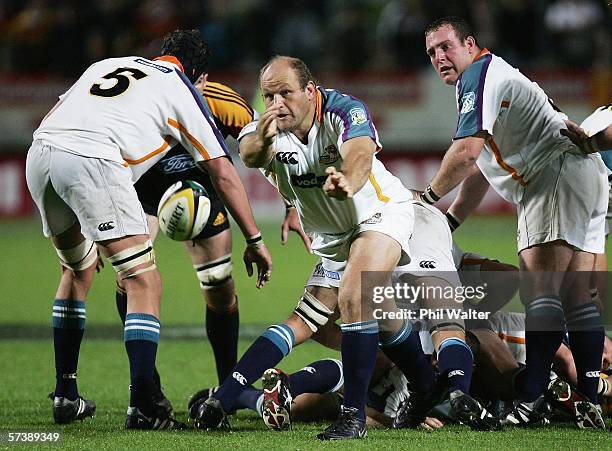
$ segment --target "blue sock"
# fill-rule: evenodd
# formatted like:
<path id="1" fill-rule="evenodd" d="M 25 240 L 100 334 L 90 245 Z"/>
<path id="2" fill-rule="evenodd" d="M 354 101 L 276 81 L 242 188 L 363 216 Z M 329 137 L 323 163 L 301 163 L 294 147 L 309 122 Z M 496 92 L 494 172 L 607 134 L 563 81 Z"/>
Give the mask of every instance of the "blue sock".
<path id="1" fill-rule="evenodd" d="M 334 359 L 324 359 L 313 362 L 297 372 L 290 375 L 289 378 L 291 393 L 294 398 L 303 393 L 332 393 L 338 390 L 344 383 L 342 367 L 342 362 Z"/>
<path id="2" fill-rule="evenodd" d="M 374 320 L 360 322 L 341 324 L 342 336 L 341 351 L 344 376 L 344 396 L 343 405 L 349 407 L 358 409 L 358 416 L 365 421 L 365 405 L 368 388 L 375 364 L 378 347 L 378 323 Z"/>
<path id="3" fill-rule="evenodd" d="M 547 385 L 554 356 L 562 342 L 565 331 L 565 320 L 561 301 L 557 295 L 541 296 L 533 300 L 526 306 L 526 367 L 523 388 L 520 398 L 522 401 L 529 402 L 535 401 L 544 391 Z"/>
<path id="4" fill-rule="evenodd" d="M 442 342 L 438 351 L 438 366 L 442 377 L 447 377 L 449 392 L 460 390 L 465 393 L 469 393 L 473 368 L 473 355 L 471 350 L 464 340 L 457 338 L 448 338 Z"/>
<path id="5" fill-rule="evenodd" d="M 56 379 L 55 396 L 67 398 L 74 401 L 78 396 L 77 379 L 77 370 L 80 347 L 84 331 L 86 316 L 85 301 L 56 299 L 53 304 L 52 317 L 55 357 Z"/>
<path id="6" fill-rule="evenodd" d="M 255 411 L 260 415 L 260 410 L 258 404 L 259 398 L 263 395 L 263 391 L 261 389 L 257 389 L 251 386 L 246 388 L 240 392 L 236 399 L 234 406 L 235 409 L 247 408 Z"/>
<path id="7" fill-rule="evenodd" d="M 232 369 L 237 364 L 237 355 L 239 324 L 239 314 L 237 300 L 234 308 L 228 312 L 217 312 L 207 305 L 206 310 L 206 331 L 208 339 L 211 344 L 215 359 L 218 379 L 220 384 L 229 375 Z"/>
<path id="8" fill-rule="evenodd" d="M 155 390 L 154 373 L 156 354 L 159 340 L 160 326 L 159 319 L 150 314 L 142 313 L 128 313 L 126 317 L 124 332 L 125 347 L 129 358 L 131 387 L 130 396 L 130 405 L 137 407 L 148 416 L 152 410 L 152 402 L 151 393 Z"/>
<path id="9" fill-rule="evenodd" d="M 570 344 L 577 372 L 577 390 L 590 399 L 592 403 L 597 403 L 597 394 L 605 334 L 600 313 L 594 303 L 589 302 L 572 309 L 567 315 L 567 325 Z"/>
<path id="10" fill-rule="evenodd" d="M 234 409 L 238 395 L 260 377 L 266 369 L 276 366 L 291 350 L 295 341 L 294 333 L 290 327 L 284 324 L 271 326 L 261 335 L 253 343 L 238 362 L 231 373 L 226 378 L 220 388 L 213 396 L 221 402 L 225 412 L 230 412 Z"/>
<path id="11" fill-rule="evenodd" d="M 429 393 L 433 391 L 435 380 L 435 374 L 429 361 L 423 351 L 418 331 L 414 330 L 410 321 L 406 321 L 397 333 L 392 336 L 381 341 L 380 344 L 381 349 L 390 360 L 397 365 L 404 374 L 414 390 L 421 393 Z"/>

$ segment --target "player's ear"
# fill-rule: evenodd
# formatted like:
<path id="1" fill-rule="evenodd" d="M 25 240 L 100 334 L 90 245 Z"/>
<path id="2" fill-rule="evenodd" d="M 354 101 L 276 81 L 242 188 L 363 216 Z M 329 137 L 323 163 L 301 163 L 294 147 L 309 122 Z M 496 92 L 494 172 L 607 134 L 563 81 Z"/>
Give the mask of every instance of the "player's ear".
<path id="1" fill-rule="evenodd" d="M 311 100 L 315 99 L 316 93 L 316 86 L 314 82 L 313 81 L 309 81 L 306 86 L 306 88 L 305 88 L 308 95 L 308 99 Z"/>
<path id="2" fill-rule="evenodd" d="M 473 36 L 469 36 L 465 39 L 464 43 L 466 47 L 467 47 L 470 54 L 474 54 L 479 52 L 480 50 L 478 46 L 474 37 Z"/>

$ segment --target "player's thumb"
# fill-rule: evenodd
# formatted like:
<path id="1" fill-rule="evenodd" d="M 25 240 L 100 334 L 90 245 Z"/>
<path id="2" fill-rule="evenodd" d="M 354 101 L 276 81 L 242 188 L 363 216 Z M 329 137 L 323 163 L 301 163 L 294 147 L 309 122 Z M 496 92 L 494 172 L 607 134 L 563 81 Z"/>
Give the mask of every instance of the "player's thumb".
<path id="1" fill-rule="evenodd" d="M 281 241 L 282 245 L 285 245 L 287 243 L 288 237 L 289 226 L 287 222 L 284 222 L 281 227 Z"/>

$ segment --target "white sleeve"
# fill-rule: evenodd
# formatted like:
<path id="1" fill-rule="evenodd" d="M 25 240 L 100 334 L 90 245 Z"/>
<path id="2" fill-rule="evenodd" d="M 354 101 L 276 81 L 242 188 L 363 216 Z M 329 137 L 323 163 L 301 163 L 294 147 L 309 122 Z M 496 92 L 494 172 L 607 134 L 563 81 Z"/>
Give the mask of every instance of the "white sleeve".
<path id="1" fill-rule="evenodd" d="M 245 136 L 252 133 L 256 132 L 257 125 L 257 121 L 254 121 L 244 126 L 240 132 L 238 137 L 238 141 L 239 141 Z"/>

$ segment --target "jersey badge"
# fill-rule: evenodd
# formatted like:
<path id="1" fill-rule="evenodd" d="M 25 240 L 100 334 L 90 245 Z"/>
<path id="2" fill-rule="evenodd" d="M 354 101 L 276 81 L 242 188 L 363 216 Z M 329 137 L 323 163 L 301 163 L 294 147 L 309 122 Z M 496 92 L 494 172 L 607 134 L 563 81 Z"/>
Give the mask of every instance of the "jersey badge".
<path id="1" fill-rule="evenodd" d="M 335 162 L 339 159 L 340 155 L 338 150 L 335 145 L 331 144 L 333 145 L 326 146 L 323 154 L 319 156 L 319 163 L 327 165 Z"/>
<path id="2" fill-rule="evenodd" d="M 476 100 L 476 96 L 474 92 L 470 91 L 462 96 L 461 101 L 461 107 L 460 114 L 465 114 L 471 111 L 475 108 Z"/>
<path id="3" fill-rule="evenodd" d="M 367 122 L 367 116 L 364 110 L 360 108 L 354 108 L 349 111 L 351 118 L 352 125 L 358 125 L 363 124 Z"/>

